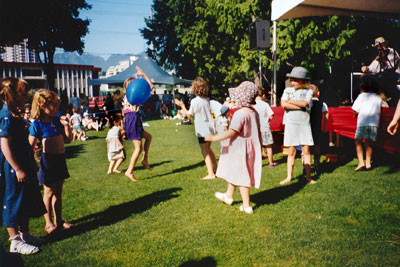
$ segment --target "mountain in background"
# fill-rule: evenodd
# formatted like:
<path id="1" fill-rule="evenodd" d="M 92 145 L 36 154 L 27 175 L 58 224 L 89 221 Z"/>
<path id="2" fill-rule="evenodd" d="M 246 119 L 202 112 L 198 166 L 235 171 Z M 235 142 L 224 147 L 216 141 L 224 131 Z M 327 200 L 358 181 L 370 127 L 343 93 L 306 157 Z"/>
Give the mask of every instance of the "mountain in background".
<path id="1" fill-rule="evenodd" d="M 105 72 L 111 66 L 119 65 L 118 64 L 119 61 L 128 60 L 130 56 L 133 56 L 133 54 L 112 54 L 106 61 L 102 56 L 97 56 L 87 53 L 80 55 L 78 53 L 70 52 L 65 53 L 56 53 L 54 56 L 54 62 L 57 64 L 67 64 L 88 65 L 92 65 L 100 68 Z"/>

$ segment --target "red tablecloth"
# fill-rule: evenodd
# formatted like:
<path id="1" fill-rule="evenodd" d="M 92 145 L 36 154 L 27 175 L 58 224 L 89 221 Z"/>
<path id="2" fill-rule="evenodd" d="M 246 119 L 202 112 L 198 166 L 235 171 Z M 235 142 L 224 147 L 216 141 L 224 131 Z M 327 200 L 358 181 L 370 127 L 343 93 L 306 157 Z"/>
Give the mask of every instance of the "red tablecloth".
<path id="1" fill-rule="evenodd" d="M 356 130 L 357 120 L 353 115 L 354 113 L 351 107 L 329 107 L 329 119 L 326 127 L 327 131 L 332 131 L 344 136 L 354 139 Z M 389 135 L 386 130 L 388 125 L 392 119 L 395 111 L 394 107 L 389 108 L 382 108 L 377 140 L 375 145 L 383 149 L 387 152 L 393 154 L 400 154 L 400 133 L 398 133 L 394 136 Z M 284 111 L 283 107 L 271 107 L 275 114 L 273 119 L 270 123 L 271 131 L 280 131 L 284 130 L 284 126 L 282 122 Z"/>

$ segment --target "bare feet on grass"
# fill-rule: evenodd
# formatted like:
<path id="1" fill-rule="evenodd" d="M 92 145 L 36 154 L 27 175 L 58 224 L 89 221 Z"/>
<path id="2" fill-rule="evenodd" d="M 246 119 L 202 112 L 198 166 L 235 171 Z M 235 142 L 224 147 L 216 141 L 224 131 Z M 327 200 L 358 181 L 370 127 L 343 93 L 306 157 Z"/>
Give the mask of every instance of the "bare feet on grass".
<path id="1" fill-rule="evenodd" d="M 151 171 L 152 170 L 150 166 L 149 165 L 147 160 L 142 160 L 141 163 L 147 170 Z"/>
<path id="2" fill-rule="evenodd" d="M 57 230 L 57 227 L 55 225 L 51 224 L 52 225 L 46 225 L 45 228 L 45 232 L 48 234 L 50 234 Z"/>
<path id="3" fill-rule="evenodd" d="M 61 225 L 62 229 L 69 229 L 75 226 L 74 224 L 70 223 L 64 221 L 63 223 L 62 221 L 62 227 Z"/>
<path id="4" fill-rule="evenodd" d="M 281 181 L 280 180 L 280 185 L 284 185 L 290 182 L 291 182 L 291 178 L 287 178 L 285 179 Z"/>
<path id="5" fill-rule="evenodd" d="M 365 165 L 359 165 L 353 170 L 358 171 L 359 171 L 365 168 Z"/>
<path id="6" fill-rule="evenodd" d="M 308 183 L 311 184 L 316 184 L 316 181 L 312 179 L 307 179 Z"/>
<path id="7" fill-rule="evenodd" d="M 214 179 L 217 177 L 214 175 L 208 175 L 200 179 L 203 180 L 209 180 Z"/>
<path id="8" fill-rule="evenodd" d="M 113 174 L 114 173 L 120 174 L 122 172 L 118 170 L 113 170 Z"/>
<path id="9" fill-rule="evenodd" d="M 125 176 L 127 176 L 132 182 L 136 182 L 139 180 L 135 179 L 136 178 L 132 175 L 134 174 L 128 173 L 125 172 Z"/>

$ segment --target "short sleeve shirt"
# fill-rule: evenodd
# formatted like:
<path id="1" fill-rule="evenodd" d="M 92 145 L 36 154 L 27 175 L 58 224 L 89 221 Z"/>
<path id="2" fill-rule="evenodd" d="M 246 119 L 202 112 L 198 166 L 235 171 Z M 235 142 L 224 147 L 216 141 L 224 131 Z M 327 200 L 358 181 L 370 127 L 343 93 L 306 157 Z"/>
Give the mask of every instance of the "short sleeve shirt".
<path id="1" fill-rule="evenodd" d="M 190 107 L 188 113 L 193 116 L 194 116 L 195 126 L 195 131 L 197 136 L 200 137 L 205 137 L 205 135 L 210 134 L 214 134 L 215 132 L 213 119 L 212 118 L 210 104 L 208 98 L 197 96 L 191 102 Z"/>
<path id="2" fill-rule="evenodd" d="M 382 100 L 381 100 L 380 96 L 374 93 L 361 93 L 357 98 L 353 104 L 352 109 L 358 113 L 357 120 L 357 127 L 369 126 L 373 126 L 377 127 L 379 126 L 379 122 L 381 111 Z"/>
<path id="3" fill-rule="evenodd" d="M 34 120 L 32 124 L 30 125 L 29 130 L 29 134 L 30 136 L 34 136 L 38 138 L 46 138 L 56 136 L 62 134 L 64 127 L 61 123 L 59 119 L 59 117 L 55 117 L 51 122 L 47 123 L 45 123 L 40 120 Z"/>
<path id="4" fill-rule="evenodd" d="M 269 104 L 267 102 L 260 100 L 256 100 L 256 104 L 253 106 L 257 113 L 258 113 L 260 121 L 260 130 L 261 132 L 265 132 L 269 131 L 270 127 L 269 126 L 269 117 L 273 115 L 274 113 L 271 108 Z"/>
<path id="5" fill-rule="evenodd" d="M 281 100 L 287 100 L 285 101 L 294 100 L 303 100 L 308 103 L 308 107 L 304 109 L 300 110 L 285 110 L 283 122 L 285 124 L 291 123 L 289 124 L 310 125 L 310 112 L 312 105 L 312 99 L 313 91 L 310 89 L 296 89 L 292 87 L 289 87 L 284 90 Z"/>

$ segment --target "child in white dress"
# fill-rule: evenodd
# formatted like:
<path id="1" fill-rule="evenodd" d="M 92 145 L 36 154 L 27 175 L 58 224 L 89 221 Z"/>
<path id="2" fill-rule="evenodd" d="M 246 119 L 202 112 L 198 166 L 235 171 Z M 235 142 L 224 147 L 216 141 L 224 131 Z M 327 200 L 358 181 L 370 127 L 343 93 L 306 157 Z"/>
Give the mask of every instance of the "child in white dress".
<path id="1" fill-rule="evenodd" d="M 287 162 L 287 177 L 279 183 L 282 185 L 289 183 L 292 179 L 293 171 L 296 153 L 296 147 L 301 145 L 305 168 L 307 181 L 311 184 L 316 184 L 315 180 L 311 179 L 311 159 L 310 146 L 314 146 L 311 129 L 310 118 L 310 113 L 312 105 L 312 101 L 313 91 L 308 88 L 310 79 L 308 78 L 306 69 L 302 67 L 294 67 L 291 72 L 287 76 L 290 80 L 292 87 L 289 87 L 284 90 L 281 100 L 281 105 L 285 110 L 284 118 L 283 121 L 285 125 L 284 136 L 284 146 L 289 147 Z"/>
<path id="2" fill-rule="evenodd" d="M 109 162 L 110 162 L 107 174 L 118 173 L 122 173 L 117 169 L 125 159 L 125 153 L 123 144 L 121 124 L 121 117 L 116 117 L 113 122 L 113 127 L 108 131 L 106 139 L 107 143 L 107 154 Z"/>
<path id="3" fill-rule="evenodd" d="M 206 141 L 219 141 L 229 139 L 229 145 L 223 147 L 220 156 L 216 175 L 224 179 L 228 182 L 228 187 L 226 193 L 216 192 L 215 194 L 216 198 L 229 205 L 233 204 L 233 197 L 236 187 L 239 187 L 243 203 L 240 207 L 240 211 L 250 214 L 254 212 L 250 204 L 250 187 L 260 188 L 262 166 L 261 147 L 259 136 L 259 122 L 257 113 L 252 106 L 255 102 L 255 98 L 258 92 L 257 86 L 253 82 L 245 81 L 236 88 L 229 89 L 230 96 L 241 108 L 234 113 L 228 130 L 222 133 L 215 135 L 208 134 L 205 138 Z"/>

